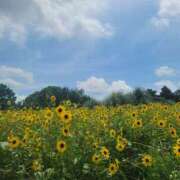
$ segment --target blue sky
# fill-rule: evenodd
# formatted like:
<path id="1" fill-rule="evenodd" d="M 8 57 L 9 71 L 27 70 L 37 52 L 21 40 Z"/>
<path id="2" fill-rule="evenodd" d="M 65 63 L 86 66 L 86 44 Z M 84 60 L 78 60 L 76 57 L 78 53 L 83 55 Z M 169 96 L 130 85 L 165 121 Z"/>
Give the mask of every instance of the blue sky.
<path id="1" fill-rule="evenodd" d="M 48 85 L 67 86 L 73 88 L 83 88 L 87 94 L 100 99 L 106 96 L 112 92 L 120 91 L 125 93 L 130 91 L 136 87 L 152 88 L 158 90 L 164 85 L 168 86 L 174 91 L 180 87 L 179 71 L 180 67 L 180 4 L 179 0 L 140 0 L 136 2 L 132 0 L 106 0 L 108 1 L 96 0 L 92 1 L 88 0 L 68 0 L 64 1 L 60 0 L 23 0 L 21 1 L 1 0 L 0 6 L 0 82 L 8 84 L 17 93 L 19 98 L 21 98 Z"/>

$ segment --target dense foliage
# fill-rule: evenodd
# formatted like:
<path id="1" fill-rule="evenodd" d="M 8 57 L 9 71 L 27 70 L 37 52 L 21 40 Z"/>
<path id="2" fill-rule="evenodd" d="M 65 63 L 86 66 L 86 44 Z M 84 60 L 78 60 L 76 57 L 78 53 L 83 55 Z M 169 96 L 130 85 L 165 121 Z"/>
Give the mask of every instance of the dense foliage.
<path id="1" fill-rule="evenodd" d="M 6 85 L 0 84 L 0 109 L 9 109 L 7 108 L 13 105 L 18 109 L 27 108 L 31 108 L 35 109 L 39 108 L 43 108 L 51 106 L 50 100 L 51 96 L 55 96 L 56 100 L 54 104 L 53 103 L 53 107 L 56 106 L 64 101 L 70 100 L 71 102 L 76 104 L 77 107 L 89 107 L 91 108 L 97 105 L 115 106 L 129 104 L 133 105 L 153 103 L 158 103 L 156 102 L 171 104 L 175 104 L 176 102 L 180 102 L 180 90 L 175 90 L 177 91 L 173 92 L 168 88 L 164 86 L 159 94 L 155 91 L 151 89 L 147 89 L 147 90 L 139 88 L 134 89 L 132 92 L 124 94 L 120 92 L 112 94 L 103 100 L 102 101 L 98 101 L 89 96 L 85 94 L 83 90 L 71 89 L 64 87 L 64 88 L 53 86 L 49 86 L 26 97 L 25 100 L 19 102 L 15 102 L 16 100 L 15 93 L 8 87 Z"/>
<path id="2" fill-rule="evenodd" d="M 180 180 L 180 173 L 179 169 L 180 165 L 180 104 L 170 105 L 165 105 L 156 103 L 152 104 L 134 106 L 128 105 L 113 107 L 97 106 L 93 109 L 85 108 L 76 108 L 69 102 L 65 102 L 63 105 L 56 108 L 49 108 L 38 110 L 29 109 L 1 111 L 0 114 L 0 180 L 15 179 L 21 179 L 54 180 L 58 179 L 67 180 L 104 180 L 109 179 L 120 180 L 133 180 L 137 179 L 142 180 Z M 56 100 L 55 95 L 50 98 L 53 105 Z"/>
<path id="3" fill-rule="evenodd" d="M 165 85 L 161 90 L 160 94 L 158 96 L 157 92 L 151 89 L 143 90 L 145 89 L 137 88 L 132 92 L 126 94 L 118 93 L 114 93 L 112 94 L 104 100 L 104 104 L 107 105 L 113 106 L 127 104 L 137 105 L 140 104 L 145 104 L 157 102 L 164 103 L 172 104 L 178 102 L 180 102 L 180 90 L 173 92 L 167 87 Z"/>
<path id="4" fill-rule="evenodd" d="M 28 107 L 38 107 L 42 108 L 47 107 L 50 105 L 50 97 L 55 95 L 56 99 L 55 105 L 57 105 L 61 103 L 66 100 L 70 100 L 72 103 L 76 103 L 79 106 L 93 106 L 97 104 L 97 102 L 89 96 L 85 95 L 83 90 L 72 90 L 68 88 L 63 88 L 54 86 L 50 86 L 45 88 L 40 91 L 36 92 L 32 94 L 26 98 L 23 104 L 23 106 Z"/>
<path id="5" fill-rule="evenodd" d="M 16 100 L 15 94 L 10 88 L 3 84 L 0 84 L 0 109 L 6 109 L 10 106 L 14 105 Z"/>

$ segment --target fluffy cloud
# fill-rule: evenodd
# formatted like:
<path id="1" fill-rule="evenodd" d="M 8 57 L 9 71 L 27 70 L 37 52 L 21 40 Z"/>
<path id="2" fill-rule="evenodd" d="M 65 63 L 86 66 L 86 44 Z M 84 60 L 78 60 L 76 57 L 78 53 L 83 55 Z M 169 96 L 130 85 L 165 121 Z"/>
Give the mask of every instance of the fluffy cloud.
<path id="1" fill-rule="evenodd" d="M 155 74 L 159 77 L 169 76 L 173 76 L 176 75 L 176 70 L 170 67 L 166 66 L 163 66 L 159 67 L 159 68 L 155 70 Z"/>
<path id="2" fill-rule="evenodd" d="M 61 39 L 66 38 L 70 38 L 83 35 L 89 35 L 93 37 L 102 37 L 111 36 L 113 32 L 111 27 L 108 23 L 101 20 L 101 17 L 104 13 L 108 7 L 108 4 L 110 0 L 106 1 L 102 0 L 96 0 L 92 1 L 88 0 L 20 0 L 22 1 L 14 0 L 0 0 L 0 37 L 8 36 L 12 41 L 24 41 L 28 32 L 31 31 L 38 33 L 43 36 L 47 36 L 56 37 Z"/>
<path id="3" fill-rule="evenodd" d="M 163 80 L 156 82 L 155 85 L 159 93 L 160 91 L 160 90 L 163 86 L 167 86 L 169 88 L 173 91 L 178 90 L 176 89 L 180 88 L 180 84 L 174 83 L 173 81 L 167 80 Z"/>
<path id="4" fill-rule="evenodd" d="M 160 28 L 164 27 L 168 27 L 169 26 L 171 22 L 176 21 L 180 16 L 180 1 L 178 0 L 159 0 L 159 8 L 158 12 L 157 17 L 156 16 L 153 20 L 153 24 L 157 27 Z"/>
<path id="5" fill-rule="evenodd" d="M 34 81 L 33 76 L 33 74 L 29 72 L 22 70 L 24 69 L 19 68 L 4 66 L 0 66 L 0 83 L 3 83 L 8 85 L 9 86 L 14 89 L 22 89 L 27 87 L 28 86 L 32 85 Z"/>
<path id="6" fill-rule="evenodd" d="M 88 94 L 96 98 L 101 99 L 113 92 L 119 92 L 126 93 L 131 91 L 132 89 L 131 87 L 127 85 L 125 81 L 119 81 L 121 80 L 115 81 L 114 81 L 110 84 L 106 82 L 103 78 L 97 78 L 93 76 L 93 77 L 88 78 L 86 81 L 78 81 L 77 83 L 77 87 L 78 89 L 82 89 Z"/>

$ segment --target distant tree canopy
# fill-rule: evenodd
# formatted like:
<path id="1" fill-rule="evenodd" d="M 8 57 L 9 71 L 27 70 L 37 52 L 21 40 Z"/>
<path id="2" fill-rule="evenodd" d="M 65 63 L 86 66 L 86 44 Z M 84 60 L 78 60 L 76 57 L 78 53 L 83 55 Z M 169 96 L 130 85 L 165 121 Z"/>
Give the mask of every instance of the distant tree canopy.
<path id="1" fill-rule="evenodd" d="M 113 106 L 127 104 L 132 104 L 134 105 L 151 103 L 152 102 L 171 103 L 180 102 L 180 90 L 178 90 L 173 93 L 168 87 L 164 86 L 161 90 L 160 94 L 158 96 L 157 92 L 151 89 L 145 89 L 137 88 L 132 92 L 126 94 L 118 93 L 114 93 L 112 94 L 104 100 L 104 104 L 109 106 Z"/>
<path id="2" fill-rule="evenodd" d="M 70 100 L 73 103 L 75 103 L 79 105 L 80 106 L 94 106 L 96 103 L 96 101 L 90 97 L 86 95 L 85 95 L 83 90 L 73 90 L 65 87 L 63 88 L 54 86 L 50 86 L 45 88 L 40 91 L 34 93 L 27 97 L 24 101 L 24 106 L 29 107 L 41 107 L 39 108 L 47 107 L 51 105 L 51 101 L 50 100 L 51 96 L 55 96 L 56 98 L 55 106 L 56 104 L 56 106 L 66 100 Z"/>
<path id="3" fill-rule="evenodd" d="M 6 109 L 10 106 L 16 105 L 15 104 L 16 99 L 15 94 L 7 85 L 1 84 L 0 85 L 0 109 L 4 110 L 5 109 Z"/>
<path id="4" fill-rule="evenodd" d="M 129 93 L 125 94 L 121 93 L 122 92 L 114 93 L 113 93 L 109 96 L 103 101 L 99 102 L 89 96 L 85 94 L 83 90 L 71 89 L 64 87 L 49 86 L 28 96 L 24 101 L 16 103 L 16 97 L 14 92 L 7 86 L 3 84 L 0 84 L 0 110 L 3 110 L 13 106 L 16 106 L 16 108 L 30 107 L 35 108 L 39 107 L 40 108 L 49 107 L 52 105 L 51 101 L 51 97 L 53 96 L 57 97 L 54 105 L 56 106 L 60 104 L 64 101 L 69 100 L 79 106 L 92 107 L 96 105 L 101 104 L 109 106 L 114 106 L 118 105 L 131 104 L 136 105 L 141 104 L 145 104 L 153 102 L 170 103 L 180 102 L 180 89 L 173 92 L 167 87 L 165 85 L 161 90 L 159 94 L 154 90 L 150 89 L 148 89 L 136 88 L 135 90 Z"/>

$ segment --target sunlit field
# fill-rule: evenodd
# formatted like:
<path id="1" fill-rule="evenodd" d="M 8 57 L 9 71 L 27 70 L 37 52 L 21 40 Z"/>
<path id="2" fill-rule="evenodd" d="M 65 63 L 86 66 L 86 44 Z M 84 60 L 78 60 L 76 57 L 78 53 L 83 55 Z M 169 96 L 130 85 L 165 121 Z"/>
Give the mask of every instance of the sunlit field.
<path id="1" fill-rule="evenodd" d="M 135 106 L 129 105 L 114 107 L 110 107 L 98 106 L 92 109 L 84 108 L 78 108 L 69 102 L 66 102 L 57 107 L 52 107 L 42 110 L 38 109 L 34 110 L 30 109 L 16 110 L 12 109 L 0 112 L 0 179 L 19 179 L 39 179 L 48 180 L 52 179 L 73 180 L 107 180 L 105 179 L 129 180 L 148 179 L 155 180 L 159 179 L 168 180 L 180 180 L 180 140 L 179 136 L 180 132 L 180 104 L 171 105 L 155 104 L 143 105 Z"/>

